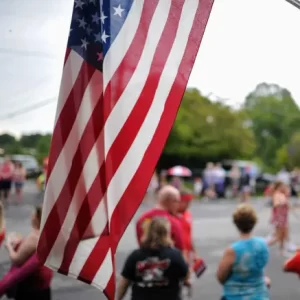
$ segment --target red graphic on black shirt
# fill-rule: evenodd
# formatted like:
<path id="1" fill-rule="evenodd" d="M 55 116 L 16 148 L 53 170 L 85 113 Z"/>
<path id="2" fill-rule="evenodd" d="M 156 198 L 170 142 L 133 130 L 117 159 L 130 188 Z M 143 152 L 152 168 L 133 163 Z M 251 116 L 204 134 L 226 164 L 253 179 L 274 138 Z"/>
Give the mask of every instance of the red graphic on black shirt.
<path id="1" fill-rule="evenodd" d="M 144 287 L 165 286 L 169 283 L 168 279 L 164 277 L 164 273 L 168 268 L 170 264 L 170 260 L 168 259 L 158 260 L 160 259 L 156 257 L 152 257 L 147 259 L 146 260 L 137 262 L 136 266 L 137 276 L 141 277 L 142 281 L 142 282 L 138 283 L 138 285 Z"/>

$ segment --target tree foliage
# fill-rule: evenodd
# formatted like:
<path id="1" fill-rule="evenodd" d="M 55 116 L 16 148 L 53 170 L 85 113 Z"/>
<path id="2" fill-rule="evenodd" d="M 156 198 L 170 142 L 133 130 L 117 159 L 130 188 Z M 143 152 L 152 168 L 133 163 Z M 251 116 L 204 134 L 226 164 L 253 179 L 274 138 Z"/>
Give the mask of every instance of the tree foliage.
<path id="1" fill-rule="evenodd" d="M 0 146 L 1 148 L 5 148 L 7 146 L 15 143 L 16 141 L 15 137 L 7 133 L 5 133 L 0 135 Z"/>
<path id="2" fill-rule="evenodd" d="M 50 148 L 51 140 L 51 134 L 48 134 L 41 136 L 37 143 L 37 148 L 36 146 L 37 154 L 37 158 L 40 163 L 41 163 L 46 156 L 48 156 Z"/>
<path id="3" fill-rule="evenodd" d="M 0 134 L 0 148 L 4 150 L 4 154 L 12 155 L 19 154 L 23 154 L 32 155 L 36 156 L 39 162 L 42 162 L 43 158 L 47 156 L 49 152 L 51 139 L 51 134 L 41 135 L 43 134 L 35 134 L 29 135 L 31 134 L 22 135 L 20 139 L 18 140 L 12 135 L 8 133 Z"/>
<path id="4" fill-rule="evenodd" d="M 256 142 L 256 156 L 260 158 L 264 163 L 267 169 L 272 169 L 277 168 L 284 156 L 284 147 L 289 141 L 294 132 L 299 128 L 300 122 L 300 110 L 289 91 L 277 85 L 262 83 L 257 86 L 255 90 L 248 95 L 246 99 L 244 108 L 252 123 L 252 128 Z"/>
<path id="5" fill-rule="evenodd" d="M 291 168 L 296 167 L 300 167 L 300 131 L 296 131 L 292 136 L 290 140 L 287 144 L 282 146 L 277 152 L 276 155 L 278 166 L 286 166 L 291 169 Z"/>
<path id="6" fill-rule="evenodd" d="M 205 97 L 196 89 L 188 89 L 185 94 L 179 111 L 165 148 L 165 154 L 180 156 L 180 157 L 195 158 L 200 157 L 205 160 L 218 160 L 221 158 L 250 158 L 255 150 L 255 141 L 251 130 L 245 126 L 247 115 L 239 111 L 234 111 L 229 107 L 220 102 L 212 102 L 209 98 Z"/>
<path id="7" fill-rule="evenodd" d="M 36 134 L 30 134 L 22 135 L 20 139 L 20 145 L 24 148 L 36 148 L 41 138 L 43 138 L 43 135 L 39 133 L 34 133 Z"/>

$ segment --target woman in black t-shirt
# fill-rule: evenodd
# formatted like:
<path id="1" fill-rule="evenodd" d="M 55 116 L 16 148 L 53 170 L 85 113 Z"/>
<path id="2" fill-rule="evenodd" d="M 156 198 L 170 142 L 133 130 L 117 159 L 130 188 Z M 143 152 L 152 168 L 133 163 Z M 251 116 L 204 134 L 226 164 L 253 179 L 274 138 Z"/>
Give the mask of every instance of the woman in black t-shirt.
<path id="1" fill-rule="evenodd" d="M 118 293 L 117 300 L 122 300 L 129 286 L 132 285 L 132 300 L 181 300 L 181 287 L 184 280 L 188 281 L 188 266 L 180 252 L 176 249 L 172 247 L 172 242 L 170 234 L 170 225 L 167 219 L 161 218 L 153 218 L 147 231 L 144 236 L 141 248 L 133 251 L 126 260 L 122 273 L 122 277 L 118 287 Z"/>

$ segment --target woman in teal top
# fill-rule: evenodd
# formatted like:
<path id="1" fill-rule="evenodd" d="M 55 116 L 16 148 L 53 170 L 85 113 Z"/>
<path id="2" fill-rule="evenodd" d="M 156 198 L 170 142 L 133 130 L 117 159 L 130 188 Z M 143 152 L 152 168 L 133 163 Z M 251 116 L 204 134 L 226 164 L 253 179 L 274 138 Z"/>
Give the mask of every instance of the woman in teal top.
<path id="1" fill-rule="evenodd" d="M 270 284 L 270 280 L 264 276 L 264 269 L 268 262 L 269 258 L 269 253 L 268 246 L 264 239 L 252 236 L 252 231 L 257 221 L 256 211 L 248 204 L 241 204 L 236 210 L 233 215 L 233 220 L 240 233 L 240 239 L 229 247 L 225 252 L 220 262 L 217 274 L 218 281 L 223 285 L 223 300 L 270 300 L 268 288 Z"/>

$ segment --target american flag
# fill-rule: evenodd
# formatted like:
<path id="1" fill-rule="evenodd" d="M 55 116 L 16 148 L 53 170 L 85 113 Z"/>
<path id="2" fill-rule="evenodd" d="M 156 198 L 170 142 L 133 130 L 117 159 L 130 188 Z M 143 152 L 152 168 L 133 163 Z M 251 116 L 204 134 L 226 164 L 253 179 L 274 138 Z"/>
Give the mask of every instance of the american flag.
<path id="1" fill-rule="evenodd" d="M 120 239 L 142 200 L 176 115 L 212 8 L 213 0 L 75 0 L 65 60 L 54 131 L 50 153 L 38 255 L 41 261 L 51 268 L 61 273 L 78 279 L 101 289 L 109 299 L 114 299 L 115 281 L 115 271 L 114 256 Z"/>

